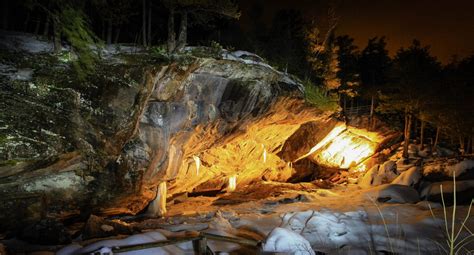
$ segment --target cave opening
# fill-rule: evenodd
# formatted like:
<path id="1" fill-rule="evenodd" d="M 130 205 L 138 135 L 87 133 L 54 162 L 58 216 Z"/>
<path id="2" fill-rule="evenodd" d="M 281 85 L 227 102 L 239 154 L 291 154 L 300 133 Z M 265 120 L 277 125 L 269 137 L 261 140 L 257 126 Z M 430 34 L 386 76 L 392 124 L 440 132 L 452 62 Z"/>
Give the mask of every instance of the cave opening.
<path id="1" fill-rule="evenodd" d="M 365 172 L 370 163 L 370 158 L 376 153 L 384 137 L 375 132 L 371 132 L 364 129 L 348 126 L 343 122 L 335 120 L 329 121 L 300 123 L 280 122 L 264 125 L 258 122 L 244 131 L 221 143 L 217 143 L 202 151 L 192 150 L 200 146 L 192 143 L 185 144 L 185 150 L 189 148 L 191 152 L 185 152 L 189 157 L 182 160 L 179 173 L 186 173 L 178 176 L 169 183 L 169 195 L 167 199 L 167 204 L 174 205 L 193 198 L 206 197 L 214 199 L 213 204 L 218 205 L 234 204 L 251 199 L 261 199 L 279 195 L 284 190 L 298 189 L 305 185 L 313 190 L 320 189 L 328 189 L 336 185 L 348 183 L 355 180 Z M 204 132 L 200 137 L 205 136 L 208 132 Z"/>

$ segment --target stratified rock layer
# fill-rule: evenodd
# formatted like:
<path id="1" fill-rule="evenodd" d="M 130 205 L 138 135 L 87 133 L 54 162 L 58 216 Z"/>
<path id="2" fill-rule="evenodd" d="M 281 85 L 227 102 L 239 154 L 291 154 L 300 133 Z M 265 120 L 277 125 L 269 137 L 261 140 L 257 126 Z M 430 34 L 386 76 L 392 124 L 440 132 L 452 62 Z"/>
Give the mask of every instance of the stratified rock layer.
<path id="1" fill-rule="evenodd" d="M 0 76 L 2 84 L 1 94 L 2 115 L 0 149 L 0 229 L 18 229 L 45 218 L 67 219 L 73 217 L 87 218 L 91 214 L 106 215 L 127 213 L 135 214 L 143 210 L 156 195 L 157 186 L 164 181 L 168 182 L 168 196 L 184 192 L 195 192 L 225 188 L 231 175 L 239 186 L 261 179 L 286 181 L 296 172 L 286 161 L 277 156 L 285 141 L 303 124 L 310 121 L 328 122 L 329 114 L 306 106 L 301 98 L 301 86 L 295 81 L 265 64 L 226 59 L 185 57 L 169 62 L 145 59 L 137 62 L 141 55 L 120 59 L 104 60 L 97 72 L 84 81 L 75 81 L 71 70 L 47 54 L 7 53 L 3 65 L 11 66 L 13 70 L 23 63 L 35 63 L 32 76 L 27 80 L 15 80 L 8 76 Z M 200 161 L 200 170 L 196 166 L 196 160 Z"/>

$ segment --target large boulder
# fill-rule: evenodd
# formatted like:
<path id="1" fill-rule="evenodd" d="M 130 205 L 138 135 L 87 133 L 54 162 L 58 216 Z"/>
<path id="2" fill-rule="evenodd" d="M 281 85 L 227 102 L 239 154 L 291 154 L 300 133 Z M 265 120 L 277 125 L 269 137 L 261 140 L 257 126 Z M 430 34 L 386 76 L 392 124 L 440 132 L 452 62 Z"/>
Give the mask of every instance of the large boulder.
<path id="1" fill-rule="evenodd" d="M 447 181 L 452 180 L 452 176 L 455 175 L 459 181 L 460 180 L 474 179 L 474 159 L 470 158 L 443 158 L 438 160 L 434 160 L 423 165 L 422 173 L 426 180 L 433 181 Z"/>
<path id="2" fill-rule="evenodd" d="M 286 140 L 307 123 L 331 123 L 331 113 L 324 113 L 303 103 L 300 84 L 290 77 L 261 62 L 182 55 L 172 60 L 152 57 L 148 55 L 130 55 L 122 58 L 102 59 L 96 71 L 84 80 L 77 79 L 71 66 L 46 53 L 13 52 L 1 50 L 4 54 L 0 64 L 10 68 L 7 74 L 0 72 L 0 105 L 4 110 L 0 111 L 0 230 L 19 229 L 49 217 L 62 220 L 79 217 L 86 220 L 89 215 L 135 214 L 141 211 L 155 198 L 158 185 L 162 182 L 168 182 L 168 196 L 185 192 L 197 192 L 225 187 L 232 176 L 236 181 L 238 187 L 259 179 L 285 181 L 291 178 L 295 171 L 288 162 L 278 156 Z M 33 72 L 25 79 L 17 79 L 11 74 L 22 68 L 30 68 Z"/>
<path id="3" fill-rule="evenodd" d="M 364 196 L 369 199 L 373 201 L 392 203 L 416 203 L 420 201 L 419 193 L 413 188 L 408 186 L 395 184 L 384 184 L 386 185 L 381 185 L 367 190 L 363 192 Z"/>
<path id="4" fill-rule="evenodd" d="M 376 165 L 374 166 L 362 176 L 358 183 L 359 186 L 363 188 L 368 188 L 392 182 L 397 176 L 396 165 L 394 161 L 385 161 L 382 165 Z"/>
<path id="5" fill-rule="evenodd" d="M 414 187 L 418 185 L 421 180 L 422 176 L 420 171 L 420 167 L 419 167 L 414 166 L 409 169 L 403 172 L 397 177 L 392 181 L 392 184 L 396 184 L 410 186 Z"/>
<path id="6" fill-rule="evenodd" d="M 454 191 L 456 191 L 456 200 L 457 204 L 470 204 L 474 196 L 474 180 L 470 180 L 458 181 L 455 182 L 451 181 L 436 182 L 428 185 L 423 188 L 420 194 L 422 198 L 431 201 L 440 203 L 444 200 L 445 204 L 449 206 L 454 203 Z"/>

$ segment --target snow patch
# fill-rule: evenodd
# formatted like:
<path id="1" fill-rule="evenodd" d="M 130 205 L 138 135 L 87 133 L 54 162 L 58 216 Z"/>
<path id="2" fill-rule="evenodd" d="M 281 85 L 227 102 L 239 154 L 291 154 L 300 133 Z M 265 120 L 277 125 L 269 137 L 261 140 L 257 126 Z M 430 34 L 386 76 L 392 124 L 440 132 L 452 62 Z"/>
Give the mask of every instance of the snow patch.
<path id="1" fill-rule="evenodd" d="M 104 240 L 90 244 L 84 247 L 77 244 L 73 244 L 65 247 L 60 250 L 55 254 L 59 255 L 86 254 L 88 253 L 101 254 L 112 254 L 112 248 L 119 246 L 142 244 L 165 240 L 167 239 L 163 234 L 157 231 L 153 231 L 145 233 L 133 235 L 128 237 L 124 239 L 114 239 Z M 125 255 L 140 255 L 138 254 L 147 255 L 172 255 L 185 254 L 186 251 L 173 245 L 157 248 L 153 248 L 142 250 L 119 253 Z"/>
<path id="2" fill-rule="evenodd" d="M 385 184 L 387 185 L 382 185 L 368 190 L 363 193 L 367 198 L 372 199 L 376 201 L 380 201 L 392 203 L 416 203 L 420 201 L 418 193 L 414 188 L 407 186 L 403 185 L 391 184 Z"/>
<path id="3" fill-rule="evenodd" d="M 392 184 L 396 184 L 408 186 L 413 186 L 417 184 L 421 180 L 422 176 L 419 167 L 413 166 L 415 167 L 412 167 L 406 171 L 402 172 L 396 179 L 392 181 Z"/>
<path id="4" fill-rule="evenodd" d="M 474 180 L 467 180 L 463 181 L 456 181 L 455 183 L 452 181 L 448 181 L 432 183 L 432 184 L 426 187 L 421 191 L 421 195 L 419 195 L 423 198 L 426 198 L 432 196 L 440 195 L 441 193 L 441 185 L 443 190 L 443 194 L 453 193 L 454 191 L 454 187 L 456 187 L 456 192 L 461 192 L 470 189 L 474 189 Z"/>
<path id="5" fill-rule="evenodd" d="M 310 243 L 304 237 L 297 233 L 289 229 L 278 227 L 271 231 L 267 238 L 263 244 L 263 251 L 268 252 L 281 252 L 288 253 L 296 255 L 314 255 L 315 253 L 311 247 Z"/>
<path id="6" fill-rule="evenodd" d="M 388 161 L 380 165 L 376 165 L 369 170 L 362 178 L 359 182 L 359 186 L 363 188 L 368 188 L 374 186 L 376 186 L 393 181 L 397 177 L 396 170 L 396 165 L 394 161 Z"/>
<path id="7" fill-rule="evenodd" d="M 0 48 L 5 49 L 24 51 L 31 53 L 48 53 L 53 52 L 54 47 L 52 43 L 46 40 L 41 39 L 31 34 L 17 32 L 5 31 L 0 31 Z"/>

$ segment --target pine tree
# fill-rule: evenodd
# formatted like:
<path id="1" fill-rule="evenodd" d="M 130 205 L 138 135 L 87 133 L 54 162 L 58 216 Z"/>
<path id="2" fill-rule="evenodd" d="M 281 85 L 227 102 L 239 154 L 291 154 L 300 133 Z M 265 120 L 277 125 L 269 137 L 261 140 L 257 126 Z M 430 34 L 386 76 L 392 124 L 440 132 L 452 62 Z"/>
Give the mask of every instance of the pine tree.
<path id="1" fill-rule="evenodd" d="M 412 45 L 406 49 L 400 49 L 394 59 L 391 71 L 392 78 L 390 82 L 390 86 L 382 90 L 383 95 L 380 109 L 383 111 L 394 111 L 403 112 L 405 116 L 403 157 L 408 159 L 408 149 L 410 142 L 413 119 L 419 117 L 421 111 L 430 100 L 427 92 L 439 78 L 440 69 L 440 65 L 435 58 L 430 55 L 428 46 L 422 47 L 419 41 L 414 40 Z"/>
<path id="2" fill-rule="evenodd" d="M 338 90 L 339 93 L 342 97 L 342 101 L 343 109 L 346 110 L 346 101 L 347 97 L 352 98 L 356 96 L 358 87 L 360 84 L 360 77 L 358 67 L 358 61 L 359 53 L 357 50 L 357 46 L 354 45 L 354 39 L 346 35 L 342 36 L 337 36 L 335 43 L 338 49 L 339 69 L 337 75 L 341 82 L 341 85 Z"/>

